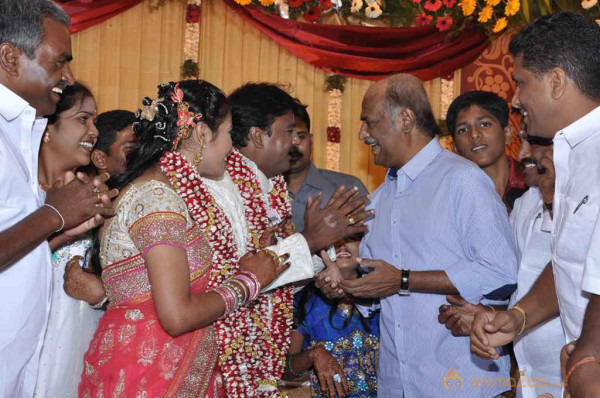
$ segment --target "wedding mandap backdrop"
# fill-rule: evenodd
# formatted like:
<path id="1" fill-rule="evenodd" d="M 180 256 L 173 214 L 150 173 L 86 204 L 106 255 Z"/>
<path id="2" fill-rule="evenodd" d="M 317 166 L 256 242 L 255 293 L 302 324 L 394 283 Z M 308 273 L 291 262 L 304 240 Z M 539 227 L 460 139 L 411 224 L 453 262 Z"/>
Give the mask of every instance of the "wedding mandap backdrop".
<path id="1" fill-rule="evenodd" d="M 100 112 L 113 109 L 138 109 L 141 98 L 155 95 L 158 82 L 198 77 L 214 83 L 227 93 L 248 81 L 267 81 L 286 85 L 292 94 L 308 105 L 315 145 L 313 159 L 317 167 L 326 167 L 358 176 L 371 191 L 382 182 L 386 171 L 374 165 L 369 149 L 358 140 L 361 99 L 371 83 L 392 73 L 409 72 L 424 80 L 434 113 L 442 125 L 448 105 L 461 92 L 477 89 L 493 91 L 510 101 L 513 91 L 512 78 L 512 57 L 507 53 L 512 29 L 529 20 L 557 9 L 577 9 L 596 18 L 600 9 L 597 0 L 473 0 L 372 0 L 203 0 L 114 0 L 58 0 L 72 17 L 73 71 L 77 79 L 89 85 L 97 98 Z M 507 148 L 507 153 L 516 156 L 518 144 L 516 139 Z M 448 137 L 441 137 L 441 141 L 448 146 Z"/>

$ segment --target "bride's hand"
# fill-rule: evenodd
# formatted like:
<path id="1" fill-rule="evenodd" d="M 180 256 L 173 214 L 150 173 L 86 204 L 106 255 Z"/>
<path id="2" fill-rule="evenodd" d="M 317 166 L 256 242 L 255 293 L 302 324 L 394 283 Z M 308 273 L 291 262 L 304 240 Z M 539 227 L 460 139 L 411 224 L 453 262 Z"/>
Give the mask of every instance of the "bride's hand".
<path id="1" fill-rule="evenodd" d="M 263 250 L 254 253 L 250 252 L 246 253 L 239 261 L 240 269 L 242 271 L 247 271 L 253 273 L 258 279 L 262 288 L 270 284 L 275 278 L 288 269 L 290 265 L 289 261 L 289 254 L 277 256 L 274 252 Z"/>
<path id="2" fill-rule="evenodd" d="M 265 248 L 277 244 L 277 235 L 283 238 L 287 238 L 295 233 L 295 225 L 289 217 L 285 219 L 285 220 L 278 224 L 265 229 L 259 240 L 260 247 Z"/>

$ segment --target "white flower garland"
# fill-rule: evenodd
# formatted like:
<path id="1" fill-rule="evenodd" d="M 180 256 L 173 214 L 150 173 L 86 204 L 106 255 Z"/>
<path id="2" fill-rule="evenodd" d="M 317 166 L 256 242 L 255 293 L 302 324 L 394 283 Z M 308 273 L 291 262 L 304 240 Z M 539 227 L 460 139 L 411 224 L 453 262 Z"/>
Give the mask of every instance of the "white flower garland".
<path id="1" fill-rule="evenodd" d="M 342 92 L 338 89 L 329 90 L 328 107 L 328 117 L 327 140 L 326 154 L 327 156 L 326 168 L 330 170 L 339 171 L 340 161 L 341 120 L 342 112 Z"/>
<path id="2" fill-rule="evenodd" d="M 186 22 L 184 36 L 184 61 L 191 61 L 197 64 L 198 62 L 198 58 L 200 35 L 200 21 L 196 22 Z M 189 6 L 201 6 L 201 0 L 188 0 L 186 10 L 186 20 Z M 190 75 L 185 77 L 190 78 Z"/>

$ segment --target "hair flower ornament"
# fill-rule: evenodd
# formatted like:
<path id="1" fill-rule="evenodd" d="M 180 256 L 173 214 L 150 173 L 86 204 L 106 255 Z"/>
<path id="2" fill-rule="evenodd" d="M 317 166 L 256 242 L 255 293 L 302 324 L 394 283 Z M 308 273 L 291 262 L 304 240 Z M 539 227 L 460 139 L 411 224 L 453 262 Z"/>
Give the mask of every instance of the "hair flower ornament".
<path id="1" fill-rule="evenodd" d="M 183 99 L 184 95 L 182 91 L 179 87 L 179 82 L 174 87 L 171 96 L 173 103 L 177 104 L 177 111 L 178 117 L 177 124 L 178 130 L 176 138 L 173 145 L 173 149 L 176 149 L 180 140 L 189 138 L 191 132 L 198 122 L 202 120 L 203 115 L 200 113 L 195 113 L 189 110 L 189 104 Z"/>
<path id="2" fill-rule="evenodd" d="M 138 118 L 143 119 L 150 121 L 153 121 L 157 112 L 159 112 L 159 106 L 163 106 L 163 113 L 168 114 L 166 107 L 162 102 L 164 98 L 158 98 L 153 100 L 146 96 L 142 101 L 143 108 L 140 110 Z"/>

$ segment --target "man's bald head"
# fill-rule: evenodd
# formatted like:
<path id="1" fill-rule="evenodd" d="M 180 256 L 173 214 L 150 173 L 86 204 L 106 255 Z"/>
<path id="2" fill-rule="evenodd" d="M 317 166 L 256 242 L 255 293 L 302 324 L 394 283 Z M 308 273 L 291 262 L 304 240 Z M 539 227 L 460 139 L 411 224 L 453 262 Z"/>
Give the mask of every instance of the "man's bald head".
<path id="1" fill-rule="evenodd" d="M 380 81 L 371 86 L 365 95 L 365 99 L 378 98 L 382 98 L 382 94 L 385 101 L 385 106 L 381 110 L 387 110 L 390 116 L 390 120 L 395 120 L 398 113 L 402 108 L 410 110 L 415 114 L 416 126 L 421 132 L 429 136 L 433 137 L 441 132 L 433 114 L 426 91 L 421 80 L 409 74 L 396 74 Z"/>

